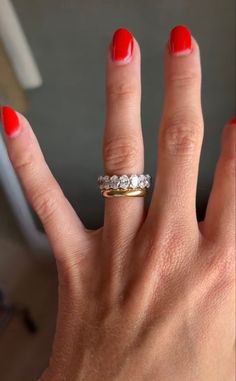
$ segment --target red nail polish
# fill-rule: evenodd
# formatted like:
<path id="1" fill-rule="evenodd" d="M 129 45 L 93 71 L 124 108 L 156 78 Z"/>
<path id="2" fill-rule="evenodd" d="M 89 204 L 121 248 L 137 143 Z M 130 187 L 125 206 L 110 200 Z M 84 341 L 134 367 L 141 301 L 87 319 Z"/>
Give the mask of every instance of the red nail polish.
<path id="1" fill-rule="evenodd" d="M 13 136 L 19 131 L 20 127 L 19 121 L 18 117 L 16 113 L 11 107 L 5 106 L 1 108 L 1 118 L 3 123 L 3 127 L 5 132 L 7 136 L 11 137 Z"/>
<path id="2" fill-rule="evenodd" d="M 236 116 L 234 117 L 230 120 L 230 124 L 236 124 Z"/>
<path id="3" fill-rule="evenodd" d="M 186 55 L 190 53 L 191 51 L 192 46 L 192 42 L 191 33 L 187 27 L 183 25 L 178 25 L 180 26 L 177 26 L 171 30 L 169 44 L 170 52 L 175 55 Z"/>
<path id="4" fill-rule="evenodd" d="M 123 63 L 127 63 L 129 62 L 133 52 L 133 36 L 127 29 L 121 28 L 114 33 L 112 41 L 112 59 L 115 61 Z"/>

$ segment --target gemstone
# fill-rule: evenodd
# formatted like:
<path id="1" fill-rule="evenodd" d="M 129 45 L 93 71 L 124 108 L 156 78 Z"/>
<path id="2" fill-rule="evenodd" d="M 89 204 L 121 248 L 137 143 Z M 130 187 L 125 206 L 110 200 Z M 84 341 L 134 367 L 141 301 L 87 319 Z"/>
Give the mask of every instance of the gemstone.
<path id="1" fill-rule="evenodd" d="M 140 175 L 139 178 L 139 187 L 142 188 L 142 189 L 146 187 L 146 176 L 144 175 Z"/>
<path id="2" fill-rule="evenodd" d="M 104 176 L 103 179 L 103 188 L 105 189 L 109 189 L 110 185 L 110 177 L 108 176 Z"/>
<path id="3" fill-rule="evenodd" d="M 127 189 L 129 186 L 129 179 L 127 175 L 123 175 L 122 177 L 121 175 L 119 179 L 120 183 L 120 188 L 125 189 Z"/>
<path id="4" fill-rule="evenodd" d="M 120 181 L 118 176 L 114 175 L 110 178 L 110 187 L 113 189 L 118 189 Z"/>
<path id="5" fill-rule="evenodd" d="M 99 188 L 102 189 L 103 187 L 103 176 L 99 176 L 97 181 L 98 183 Z"/>
<path id="6" fill-rule="evenodd" d="M 131 175 L 130 178 L 130 187 L 134 189 L 137 188 L 138 188 L 139 184 L 139 177 L 136 175 Z"/>
<path id="7" fill-rule="evenodd" d="M 151 184 L 151 176 L 147 174 L 146 177 L 146 187 L 149 188 Z"/>

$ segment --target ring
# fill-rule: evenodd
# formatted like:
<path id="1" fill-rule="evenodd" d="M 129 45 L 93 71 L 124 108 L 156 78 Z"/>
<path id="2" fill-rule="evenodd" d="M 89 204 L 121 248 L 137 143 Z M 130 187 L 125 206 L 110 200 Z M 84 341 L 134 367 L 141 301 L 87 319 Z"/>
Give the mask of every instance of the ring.
<path id="1" fill-rule="evenodd" d="M 114 197 L 143 197 L 147 194 L 147 190 L 151 185 L 151 177 L 149 174 L 133 175 L 128 176 L 128 175 L 117 176 L 117 175 L 108 176 L 108 175 L 98 177 L 97 182 L 103 196 L 107 198 Z"/>
<path id="2" fill-rule="evenodd" d="M 131 197 L 144 197 L 146 194 L 146 188 L 142 189 L 131 189 L 125 190 L 121 189 L 113 190 L 114 189 L 108 190 L 103 190 L 102 193 L 103 197 L 107 198 L 116 197 L 122 197 L 126 196 Z"/>

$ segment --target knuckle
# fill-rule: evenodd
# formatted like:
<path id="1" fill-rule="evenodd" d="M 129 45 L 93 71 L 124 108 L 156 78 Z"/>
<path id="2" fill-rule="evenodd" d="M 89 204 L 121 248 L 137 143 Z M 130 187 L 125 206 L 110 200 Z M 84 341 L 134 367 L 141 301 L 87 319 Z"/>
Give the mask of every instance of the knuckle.
<path id="1" fill-rule="evenodd" d="M 235 281 L 235 245 L 231 245 L 231 247 L 227 249 L 225 253 L 224 254 L 223 269 L 226 276 L 229 281 L 231 280 Z"/>
<path id="2" fill-rule="evenodd" d="M 195 70 L 188 70 L 182 71 L 181 69 L 181 72 L 174 72 L 174 71 L 169 75 L 168 80 L 171 84 L 173 86 L 182 89 L 190 88 L 200 83 L 200 77 L 199 73 Z"/>
<path id="3" fill-rule="evenodd" d="M 163 278 L 167 278 L 172 276 L 185 268 L 185 262 L 187 259 L 186 253 L 190 250 L 194 250 L 189 248 L 189 243 L 186 238 L 186 232 L 184 228 L 171 226 L 166 226 L 164 234 L 160 235 L 155 235 L 150 239 L 146 240 L 145 246 L 150 258 L 154 258 L 155 262 L 157 259 L 156 265 L 152 266 L 155 272 L 157 270 L 156 266 L 158 267 L 158 271 L 159 275 Z M 188 238 L 189 241 L 189 235 Z"/>
<path id="4" fill-rule="evenodd" d="M 138 146 L 133 139 L 129 139 L 128 137 L 121 137 L 118 139 L 111 139 L 106 142 L 104 148 L 104 158 L 106 167 L 111 173 L 122 172 L 127 170 L 127 168 L 131 169 L 136 167 L 138 158 L 139 158 Z"/>
<path id="5" fill-rule="evenodd" d="M 58 191 L 54 190 L 53 190 L 49 189 L 45 190 L 42 192 L 37 192 L 33 195 L 31 197 L 31 202 L 34 209 L 37 214 L 44 225 L 48 224 L 51 220 L 55 213 L 58 208 L 60 196 Z"/>
<path id="6" fill-rule="evenodd" d="M 33 165 L 35 161 L 34 155 L 32 151 L 30 150 L 25 150 L 24 152 L 19 155 L 14 155 L 14 153 L 12 153 L 10 158 L 13 164 L 14 168 L 19 175 L 21 175 L 22 171 L 23 173 L 25 172 L 29 169 L 33 168 Z"/>
<path id="7" fill-rule="evenodd" d="M 202 131 L 201 123 L 199 118 L 188 116 L 189 117 L 179 115 L 175 116 L 169 117 L 165 123 L 162 134 L 161 142 L 164 148 L 169 154 L 174 155 L 189 155 L 193 154 L 196 148 L 199 144 L 201 139 Z"/>
<path id="8" fill-rule="evenodd" d="M 124 81 L 113 82 L 109 82 L 107 85 L 107 90 L 108 98 L 115 98 L 115 100 L 120 99 L 133 97 L 137 92 L 137 84 L 133 81 L 134 82 L 130 81 L 128 82 L 124 80 Z"/>
<path id="9" fill-rule="evenodd" d="M 234 241 L 228 241 L 228 242 L 222 245 L 222 241 L 221 243 L 221 247 L 219 250 L 219 246 L 215 250 L 216 254 L 214 263 L 213 264 L 213 269 L 212 267 L 213 272 L 216 276 L 217 283 L 219 282 L 223 283 L 228 286 L 235 283 L 235 243 L 232 242 Z"/>
<path id="10" fill-rule="evenodd" d="M 185 266 L 184 263 L 186 259 L 186 253 L 189 249 L 186 241 L 186 231 L 179 229 L 174 229 L 170 233 L 166 235 L 165 241 L 162 248 L 162 258 L 161 260 L 164 273 L 168 273 L 172 274 L 177 273 L 180 269 L 184 269 Z"/>

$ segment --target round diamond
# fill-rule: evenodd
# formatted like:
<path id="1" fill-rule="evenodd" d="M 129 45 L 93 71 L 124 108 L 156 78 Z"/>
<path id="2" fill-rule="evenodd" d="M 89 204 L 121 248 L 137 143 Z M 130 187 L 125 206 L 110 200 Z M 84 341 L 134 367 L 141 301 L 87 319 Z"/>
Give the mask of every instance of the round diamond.
<path id="1" fill-rule="evenodd" d="M 99 188 L 102 189 L 103 187 L 103 176 L 99 176 L 97 181 L 98 183 Z"/>
<path id="2" fill-rule="evenodd" d="M 146 187 L 149 188 L 151 184 L 151 177 L 148 173 L 146 176 Z"/>
<path id="3" fill-rule="evenodd" d="M 104 176 L 103 179 L 103 188 L 105 189 L 109 189 L 110 185 L 110 177 L 108 176 Z"/>
<path id="4" fill-rule="evenodd" d="M 146 176 L 144 175 L 140 175 L 139 178 L 139 187 L 143 189 L 144 187 L 145 189 L 146 183 Z"/>
<path id="5" fill-rule="evenodd" d="M 134 189 L 137 188 L 138 188 L 139 184 L 139 177 L 136 175 L 131 175 L 130 178 L 130 187 Z"/>
<path id="6" fill-rule="evenodd" d="M 122 175 L 124 176 L 120 176 L 119 181 L 120 179 L 120 188 L 125 189 L 127 189 L 129 186 L 129 179 L 127 175 Z"/>
<path id="7" fill-rule="evenodd" d="M 110 185 L 112 189 L 118 189 L 119 185 L 119 177 L 115 175 L 113 175 L 110 179 Z"/>

